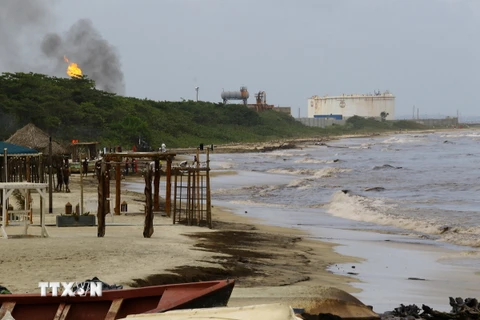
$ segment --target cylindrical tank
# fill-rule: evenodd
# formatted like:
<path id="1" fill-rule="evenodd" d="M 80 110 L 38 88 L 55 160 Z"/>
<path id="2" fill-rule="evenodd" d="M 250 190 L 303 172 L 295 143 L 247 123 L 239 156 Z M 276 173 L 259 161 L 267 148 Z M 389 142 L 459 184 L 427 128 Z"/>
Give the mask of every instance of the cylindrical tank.
<path id="1" fill-rule="evenodd" d="M 224 100 L 245 100 L 249 98 L 249 93 L 246 87 L 243 87 L 239 90 L 241 91 L 226 91 L 222 92 L 221 97 Z"/>

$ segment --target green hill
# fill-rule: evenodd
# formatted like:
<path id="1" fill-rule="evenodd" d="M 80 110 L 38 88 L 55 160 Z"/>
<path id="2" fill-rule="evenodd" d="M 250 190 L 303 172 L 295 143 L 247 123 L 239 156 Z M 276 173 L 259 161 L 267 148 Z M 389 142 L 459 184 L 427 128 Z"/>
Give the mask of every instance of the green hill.
<path id="1" fill-rule="evenodd" d="M 3 73 L 0 77 L 0 139 L 6 139 L 18 129 L 31 122 L 43 130 L 51 134 L 58 140 L 69 141 L 76 139 L 83 141 L 99 141 L 106 146 L 122 145 L 130 146 L 138 142 L 140 136 L 152 146 L 157 148 L 163 141 L 170 147 L 181 147 L 196 146 L 200 143 L 211 144 L 257 141 L 313 135 L 318 134 L 318 129 L 305 127 L 288 115 L 273 111 L 258 113 L 242 105 L 187 101 L 178 102 L 156 101 L 119 96 L 95 89 L 95 83 L 87 78 L 72 79 L 51 77 L 42 74 L 24 73 Z"/>
<path id="2" fill-rule="evenodd" d="M 121 145 L 128 148 L 138 143 L 140 137 L 152 147 L 157 148 L 164 142 L 169 148 L 197 146 L 201 143 L 208 144 L 222 144 L 236 142 L 254 142 L 281 139 L 343 134 L 348 133 L 363 133 L 402 129 L 420 129 L 424 127 L 409 121 L 385 122 L 357 117 L 349 118 L 345 126 L 331 126 L 326 129 L 306 127 L 289 115 L 272 110 L 258 113 L 242 105 L 187 101 L 178 102 L 158 101 L 119 96 L 96 89 L 94 81 L 86 77 L 80 78 L 60 78 L 31 73 L 3 73 L 0 77 L 0 140 L 5 140 L 17 130 L 31 122 L 58 140 L 68 142 L 74 139 L 81 141 L 99 141 L 103 147 Z"/>

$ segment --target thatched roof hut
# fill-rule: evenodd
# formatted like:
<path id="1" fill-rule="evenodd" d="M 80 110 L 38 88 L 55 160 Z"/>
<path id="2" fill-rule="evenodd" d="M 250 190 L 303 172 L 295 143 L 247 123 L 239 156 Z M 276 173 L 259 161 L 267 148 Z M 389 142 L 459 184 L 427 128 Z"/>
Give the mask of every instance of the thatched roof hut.
<path id="1" fill-rule="evenodd" d="M 49 155 L 49 142 L 50 136 L 46 133 L 31 123 L 18 130 L 8 139 L 5 141 L 7 142 L 33 149 L 37 150 L 45 155 Z M 63 155 L 69 153 L 68 149 L 56 141 L 52 140 L 52 155 Z"/>

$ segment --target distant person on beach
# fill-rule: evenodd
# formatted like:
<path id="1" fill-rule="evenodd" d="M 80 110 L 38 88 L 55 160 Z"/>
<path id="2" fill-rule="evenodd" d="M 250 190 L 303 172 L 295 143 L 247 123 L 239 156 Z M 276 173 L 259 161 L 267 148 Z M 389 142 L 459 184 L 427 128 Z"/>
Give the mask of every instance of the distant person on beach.
<path id="1" fill-rule="evenodd" d="M 82 175 L 84 175 L 86 177 L 88 174 L 88 160 L 86 157 L 82 163 Z"/>
<path id="2" fill-rule="evenodd" d="M 66 161 L 67 164 L 64 167 L 62 171 L 63 175 L 63 180 L 65 187 L 65 192 L 69 193 L 70 192 L 69 185 L 69 180 L 70 172 L 68 164 L 68 158 Z"/>
<path id="3" fill-rule="evenodd" d="M 129 166 L 129 159 L 127 158 L 125 162 L 125 176 L 128 176 Z"/>
<path id="4" fill-rule="evenodd" d="M 132 172 L 133 172 L 137 173 L 138 171 L 138 166 L 137 159 L 133 159 L 132 162 Z"/>

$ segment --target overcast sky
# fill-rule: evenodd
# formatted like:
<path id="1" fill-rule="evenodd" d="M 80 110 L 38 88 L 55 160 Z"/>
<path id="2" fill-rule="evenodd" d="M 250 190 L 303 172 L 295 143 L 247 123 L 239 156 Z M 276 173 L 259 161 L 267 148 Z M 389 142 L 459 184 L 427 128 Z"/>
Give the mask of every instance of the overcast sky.
<path id="1" fill-rule="evenodd" d="M 243 85 L 247 86 L 253 103 L 255 92 L 266 91 L 268 104 L 292 107 L 292 114 L 306 116 L 307 99 L 314 95 L 333 95 L 390 90 L 396 97 L 396 117 L 410 116 L 414 105 L 420 108 L 420 114 L 441 115 L 456 115 L 457 108 L 462 115 L 479 115 L 476 92 L 480 83 L 479 0 L 201 0 L 56 0 L 54 32 L 66 30 L 79 19 L 88 17 L 106 40 L 117 48 L 124 75 L 126 95 L 161 100 L 195 99 L 195 87 L 199 86 L 200 99 L 219 102 L 222 90 L 237 90 Z"/>

